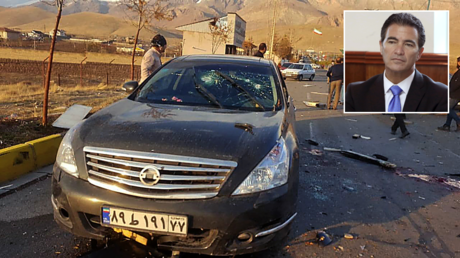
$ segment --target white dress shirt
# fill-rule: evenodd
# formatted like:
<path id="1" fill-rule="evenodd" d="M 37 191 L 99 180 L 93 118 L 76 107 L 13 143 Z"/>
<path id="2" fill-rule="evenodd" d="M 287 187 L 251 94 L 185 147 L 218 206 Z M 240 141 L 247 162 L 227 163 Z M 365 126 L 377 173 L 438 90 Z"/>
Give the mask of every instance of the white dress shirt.
<path id="1" fill-rule="evenodd" d="M 401 107 L 401 111 L 403 111 L 406 98 L 413 80 L 415 76 L 415 69 L 414 72 L 405 79 L 399 83 L 397 84 L 392 83 L 391 81 L 387 79 L 386 74 L 386 70 L 384 73 L 384 83 L 385 103 L 385 111 L 388 112 L 388 108 L 391 100 L 394 96 L 390 88 L 395 85 L 399 86 L 402 90 L 401 94 L 399 95 L 400 99 Z"/>

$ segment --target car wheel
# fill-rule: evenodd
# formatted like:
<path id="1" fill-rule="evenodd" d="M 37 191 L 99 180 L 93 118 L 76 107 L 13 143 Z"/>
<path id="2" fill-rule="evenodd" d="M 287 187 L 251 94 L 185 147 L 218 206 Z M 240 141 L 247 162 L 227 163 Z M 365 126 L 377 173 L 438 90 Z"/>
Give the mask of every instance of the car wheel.
<path id="1" fill-rule="evenodd" d="M 314 78 L 315 76 L 316 75 L 312 74 L 309 79 L 311 82 Z"/>
<path id="2" fill-rule="evenodd" d="M 303 75 L 299 75 L 298 80 L 301 81 L 303 80 Z"/>

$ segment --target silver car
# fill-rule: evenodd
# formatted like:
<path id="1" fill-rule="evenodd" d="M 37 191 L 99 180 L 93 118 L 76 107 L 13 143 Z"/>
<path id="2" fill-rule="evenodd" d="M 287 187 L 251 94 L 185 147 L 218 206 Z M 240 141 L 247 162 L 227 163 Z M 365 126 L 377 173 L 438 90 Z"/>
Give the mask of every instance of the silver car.
<path id="1" fill-rule="evenodd" d="M 314 79 L 315 75 L 315 71 L 311 65 L 312 64 L 298 63 L 293 63 L 286 69 L 282 71 L 282 76 L 283 74 L 284 79 L 289 78 L 291 78 L 296 79 L 300 81 L 307 78 L 311 81 Z"/>

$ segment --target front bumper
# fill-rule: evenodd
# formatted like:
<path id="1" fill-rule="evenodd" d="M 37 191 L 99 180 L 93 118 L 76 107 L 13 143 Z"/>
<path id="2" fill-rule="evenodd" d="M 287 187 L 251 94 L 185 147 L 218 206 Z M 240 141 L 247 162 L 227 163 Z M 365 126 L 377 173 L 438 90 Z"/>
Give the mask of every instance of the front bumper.
<path id="1" fill-rule="evenodd" d="M 237 197 L 222 196 L 201 200 L 157 200 L 135 197 L 114 192 L 97 187 L 84 180 L 73 177 L 62 171 L 55 165 L 52 180 L 53 193 L 51 198 L 53 203 L 55 220 L 62 228 L 76 235 L 97 239 L 102 239 L 112 233 L 112 229 L 100 224 L 101 209 L 103 205 L 122 207 L 128 209 L 171 214 L 184 215 L 188 217 L 189 224 L 188 235 L 184 237 L 162 235 L 158 233 L 151 233 L 159 248 L 184 252 L 212 255 L 234 255 L 261 251 L 279 243 L 288 235 L 291 222 L 295 216 L 297 188 L 286 185 L 260 193 Z M 251 237 L 243 241 L 237 238 L 244 232 Z M 136 233 L 149 236 L 149 233 L 137 232 Z"/>

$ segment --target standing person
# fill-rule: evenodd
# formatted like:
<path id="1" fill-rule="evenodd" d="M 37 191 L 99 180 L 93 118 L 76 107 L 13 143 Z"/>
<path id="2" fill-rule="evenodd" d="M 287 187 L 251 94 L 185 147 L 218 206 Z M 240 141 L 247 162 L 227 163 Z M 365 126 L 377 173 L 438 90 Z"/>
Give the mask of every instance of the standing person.
<path id="1" fill-rule="evenodd" d="M 335 92 L 334 90 L 333 92 L 331 88 L 331 67 L 335 64 L 333 60 L 331 63 L 331 65 L 329 65 L 328 70 L 326 76 L 327 74 L 327 78 L 328 90 L 329 88 L 328 94 L 331 94 L 332 91 L 332 93 L 331 101 L 334 98 Z M 330 101 L 329 101 L 330 104 L 332 102 Z"/>
<path id="2" fill-rule="evenodd" d="M 334 99 L 333 109 L 336 110 L 339 101 L 343 79 L 343 58 L 340 57 L 336 59 L 336 64 L 330 68 L 327 74 L 328 78 L 330 75 L 330 89 L 327 101 L 327 109 L 329 109 L 332 99 Z M 335 90 L 335 96 L 333 97 L 332 95 Z"/>
<path id="3" fill-rule="evenodd" d="M 265 43 L 261 43 L 259 46 L 259 50 L 254 54 L 255 57 L 259 57 L 264 58 L 264 55 L 267 49 L 267 47 Z"/>
<path id="4" fill-rule="evenodd" d="M 165 52 L 167 46 L 167 42 L 165 38 L 161 35 L 157 33 L 152 39 L 151 43 L 152 45 L 150 49 L 144 54 L 141 65 L 141 79 L 140 84 L 151 75 L 155 71 L 162 65 L 161 59 L 161 55 Z"/>
<path id="5" fill-rule="evenodd" d="M 449 88 L 450 93 L 449 112 L 446 121 L 444 125 L 437 128 L 440 130 L 446 131 L 450 131 L 450 127 L 452 120 L 455 120 L 457 126 L 455 131 L 460 133 L 460 119 L 457 114 L 455 110 L 455 108 L 460 100 L 460 56 L 458 57 L 457 58 L 457 70 L 452 77 L 450 81 Z"/>
<path id="6" fill-rule="evenodd" d="M 396 118 L 394 123 L 391 128 L 391 134 L 395 135 L 398 128 L 398 126 L 401 130 L 402 134 L 400 137 L 400 138 L 404 138 L 410 134 L 406 128 L 404 120 L 406 119 L 406 115 L 404 113 L 400 113 L 398 114 L 394 114 L 395 119 Z"/>

